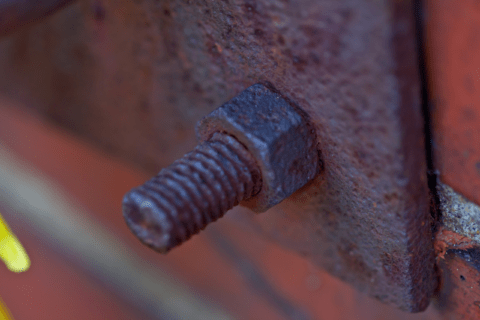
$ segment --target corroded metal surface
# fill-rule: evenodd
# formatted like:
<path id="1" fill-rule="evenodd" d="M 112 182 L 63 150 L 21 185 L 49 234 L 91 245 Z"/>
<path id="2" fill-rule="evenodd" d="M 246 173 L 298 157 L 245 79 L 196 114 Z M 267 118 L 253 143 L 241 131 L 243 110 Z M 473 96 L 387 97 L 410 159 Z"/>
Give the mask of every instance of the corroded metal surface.
<path id="1" fill-rule="evenodd" d="M 76 4 L 50 20 L 12 37 L 0 45 L 0 91 L 34 105 L 36 109 L 115 154 L 120 155 L 154 172 L 193 148 L 195 141 L 193 129 L 196 121 L 252 84 L 268 81 L 284 95 L 296 103 L 309 115 L 321 149 L 325 169 L 319 177 L 274 208 L 256 217 L 254 221 L 273 237 L 359 289 L 405 310 L 418 311 L 425 308 L 435 287 L 434 262 L 431 238 L 423 131 L 411 1 L 330 0 L 258 1 L 101 1 L 94 0 Z"/>
<path id="2" fill-rule="evenodd" d="M 437 1 L 429 0 L 426 3 L 426 47 L 429 83 L 432 102 L 432 121 L 434 130 L 436 165 L 440 173 L 441 180 L 473 202 L 480 204 L 480 70 L 480 2 L 473 0 L 460 1 L 450 0 Z"/>

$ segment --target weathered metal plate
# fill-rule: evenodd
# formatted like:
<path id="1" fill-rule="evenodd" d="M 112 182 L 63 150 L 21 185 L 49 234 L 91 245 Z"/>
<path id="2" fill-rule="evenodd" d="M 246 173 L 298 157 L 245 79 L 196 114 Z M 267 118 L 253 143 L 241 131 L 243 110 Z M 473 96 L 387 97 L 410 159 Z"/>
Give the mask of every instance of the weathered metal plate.
<path id="1" fill-rule="evenodd" d="M 430 227 L 423 132 L 412 1 L 325 0 L 259 1 L 125 1 L 93 1 L 75 5 L 53 19 L 15 36 L 0 45 L 0 87 L 2 91 L 29 102 L 58 122 L 108 149 L 155 172 L 192 148 L 195 142 L 193 129 L 196 121 L 252 84 L 267 81 L 310 115 L 321 145 L 324 171 L 318 178 L 275 207 L 255 219 L 273 237 L 370 295 L 408 311 L 421 311 L 427 306 L 435 286 L 434 261 Z"/>

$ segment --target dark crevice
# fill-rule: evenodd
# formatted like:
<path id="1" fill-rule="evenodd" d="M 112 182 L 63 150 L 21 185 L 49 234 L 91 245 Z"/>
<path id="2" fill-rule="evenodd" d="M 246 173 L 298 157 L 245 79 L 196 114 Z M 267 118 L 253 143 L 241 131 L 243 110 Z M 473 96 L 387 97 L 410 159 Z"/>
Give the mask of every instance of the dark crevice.
<path id="1" fill-rule="evenodd" d="M 476 247 L 472 248 L 466 249 L 465 250 L 459 249 L 450 249 L 446 251 L 449 255 L 450 253 L 461 258 L 469 265 L 474 268 L 478 271 L 480 271 L 480 248 Z M 466 280 L 464 276 L 462 276 L 464 275 L 460 276 L 462 280 Z"/>
<path id="2" fill-rule="evenodd" d="M 421 83 L 421 97 L 422 111 L 424 119 L 424 126 L 425 144 L 427 167 L 427 173 L 428 185 L 430 192 L 430 204 L 432 219 L 432 231 L 435 233 L 441 217 L 439 197 L 437 191 L 437 186 L 438 172 L 435 167 L 433 136 L 433 131 L 431 117 L 432 106 L 429 98 L 428 77 L 427 72 L 425 51 L 424 8 L 424 0 L 414 0 L 416 40 L 419 68 L 419 72 Z"/>

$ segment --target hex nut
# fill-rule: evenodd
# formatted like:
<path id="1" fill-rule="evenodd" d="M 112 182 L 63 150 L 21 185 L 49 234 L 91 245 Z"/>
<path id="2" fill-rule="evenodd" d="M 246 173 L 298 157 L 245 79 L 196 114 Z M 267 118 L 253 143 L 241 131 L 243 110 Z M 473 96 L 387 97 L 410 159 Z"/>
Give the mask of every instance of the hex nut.
<path id="1" fill-rule="evenodd" d="M 233 136 L 244 145 L 255 158 L 262 173 L 262 188 L 258 194 L 247 200 L 242 201 L 240 205 L 247 207 L 256 212 L 263 212 L 285 199 L 315 177 L 319 170 L 319 155 L 316 146 L 315 132 L 306 119 L 306 115 L 300 115 L 302 111 L 292 105 L 280 95 L 261 84 L 255 84 L 202 119 L 196 126 L 197 138 L 201 141 L 206 141 L 216 132 L 223 132 Z"/>

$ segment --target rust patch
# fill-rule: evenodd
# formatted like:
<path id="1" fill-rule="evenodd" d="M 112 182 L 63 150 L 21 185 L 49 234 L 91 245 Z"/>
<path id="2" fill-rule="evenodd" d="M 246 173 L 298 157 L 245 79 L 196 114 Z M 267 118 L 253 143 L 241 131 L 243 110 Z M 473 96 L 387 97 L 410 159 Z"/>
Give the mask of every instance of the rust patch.
<path id="1" fill-rule="evenodd" d="M 445 259 L 445 255 L 448 249 L 452 249 L 465 250 L 473 248 L 476 243 L 469 238 L 461 235 L 452 231 L 447 230 L 441 226 L 435 236 L 435 240 L 434 244 L 435 252 L 437 259 Z"/>

